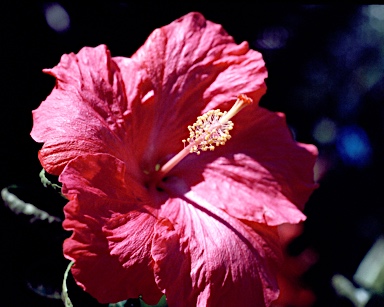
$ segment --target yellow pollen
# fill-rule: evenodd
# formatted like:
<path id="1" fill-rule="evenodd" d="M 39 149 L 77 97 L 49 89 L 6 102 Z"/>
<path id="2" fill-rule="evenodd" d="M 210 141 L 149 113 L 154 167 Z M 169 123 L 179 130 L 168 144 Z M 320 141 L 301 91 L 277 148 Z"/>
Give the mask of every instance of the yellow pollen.
<path id="1" fill-rule="evenodd" d="M 231 109 L 227 112 L 222 112 L 219 110 L 212 110 L 198 117 L 195 123 L 188 127 L 189 132 L 189 136 L 186 140 L 182 140 L 185 147 L 160 168 L 156 164 L 157 175 L 155 181 L 158 182 L 174 167 L 184 158 L 190 153 L 195 153 L 199 155 L 202 151 L 206 151 L 208 150 L 213 151 L 217 146 L 224 145 L 231 137 L 230 132 L 233 128 L 234 124 L 230 119 L 237 114 L 240 110 L 249 105 L 252 104 L 253 100 L 244 94 L 240 94 Z"/>
<path id="2" fill-rule="evenodd" d="M 192 125 L 188 126 L 189 136 L 186 140 L 182 140 L 184 147 L 187 141 L 191 146 L 189 152 L 200 154 L 200 151 L 214 150 L 216 146 L 224 145 L 231 137 L 230 132 L 233 128 L 234 124 L 230 119 L 246 106 L 252 103 L 252 99 L 245 95 L 241 94 L 231 109 L 227 112 L 221 112 L 219 109 L 215 110 L 211 110 L 197 118 L 196 122 Z"/>
<path id="3" fill-rule="evenodd" d="M 224 145 L 227 140 L 228 140 L 229 132 L 233 127 L 233 121 L 228 121 L 224 123 L 221 123 L 220 120 L 227 112 L 222 112 L 219 110 L 211 110 L 206 113 L 198 117 L 196 122 L 192 126 L 188 126 L 189 134 L 189 138 L 183 141 L 184 145 L 187 140 L 190 145 L 191 143 L 192 145 L 189 152 L 193 153 L 194 152 L 198 154 L 202 151 L 213 150 L 215 146 Z"/>

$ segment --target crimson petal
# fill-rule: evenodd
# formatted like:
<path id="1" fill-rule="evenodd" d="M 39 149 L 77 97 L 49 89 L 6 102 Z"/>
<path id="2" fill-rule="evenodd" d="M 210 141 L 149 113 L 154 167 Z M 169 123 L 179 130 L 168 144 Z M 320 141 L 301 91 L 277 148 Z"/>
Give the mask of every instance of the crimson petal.
<path id="1" fill-rule="evenodd" d="M 170 306 L 177 307 L 208 306 L 212 307 L 231 306 L 269 306 L 271 302 L 277 298 L 278 292 L 276 282 L 269 267 L 269 262 L 275 259 L 277 246 L 270 246 L 267 242 L 278 242 L 275 231 L 257 233 L 254 229 L 232 217 L 201 199 L 192 192 L 188 192 L 183 199 L 171 199 L 161 208 L 160 215 L 164 217 L 156 224 L 152 252 L 155 263 L 156 280 L 159 286 L 165 293 Z"/>
<path id="2" fill-rule="evenodd" d="M 227 110 L 239 93 L 245 93 L 252 97 L 256 104 L 266 91 L 265 80 L 267 73 L 261 53 L 249 49 L 247 42 L 237 45 L 232 37 L 226 33 L 220 25 L 207 21 L 200 13 L 189 13 L 168 25 L 154 31 L 140 49 L 131 57 L 146 73 L 151 83 L 150 90 L 146 89 L 151 97 L 152 109 L 147 108 L 146 112 L 151 112 L 152 125 L 153 129 L 142 135 L 147 141 L 147 149 L 142 159 L 166 162 L 160 160 L 167 154 L 174 154 L 183 148 L 181 141 L 188 136 L 187 126 L 193 123 L 198 115 L 202 114 L 211 109 L 220 107 Z M 139 119 L 146 123 L 146 115 L 133 112 L 133 116 L 140 115 Z M 132 78 L 132 75 L 123 75 L 124 80 Z"/>
<path id="3" fill-rule="evenodd" d="M 168 174 L 177 178 L 208 202 L 225 211 L 232 216 L 237 218 L 275 226 L 284 223 L 298 223 L 306 218 L 301 211 L 313 190 L 317 187 L 313 178 L 313 169 L 317 154 L 317 148 L 311 145 L 297 143 L 293 138 L 285 122 L 284 116 L 280 113 L 276 114 L 260 107 L 251 107 L 239 113 L 233 120 L 235 124 L 231 138 L 223 147 L 219 147 L 212 152 L 205 152 L 200 155 L 190 155 Z M 182 193 L 179 188 L 181 185 L 174 184 L 175 180 L 170 180 L 163 187 L 178 194 Z"/>
<path id="4" fill-rule="evenodd" d="M 33 113 L 34 124 L 31 135 L 35 141 L 45 143 L 39 153 L 40 160 L 44 168 L 50 173 L 59 175 L 67 163 L 72 159 L 83 154 L 92 153 L 110 153 L 122 159 L 130 160 L 130 156 L 125 152 L 131 147 L 123 142 L 125 133 L 127 132 L 126 119 L 129 115 L 129 105 L 127 101 L 126 92 L 130 93 L 130 101 L 138 95 L 138 85 L 141 81 L 140 74 L 132 60 L 125 68 L 127 73 L 136 74 L 138 78 L 132 78 L 123 84 L 118 66 L 111 58 L 106 46 L 101 45 L 95 48 L 84 47 L 78 54 L 63 55 L 59 64 L 52 69 L 46 69 L 45 72 L 56 77 L 56 86 L 47 98 Z M 135 164 L 130 163 L 132 168 Z"/>
<path id="5" fill-rule="evenodd" d="M 81 156 L 71 161 L 60 176 L 60 180 L 63 184 L 63 193 L 71 200 L 64 208 L 66 217 L 63 225 L 66 230 L 73 230 L 73 235 L 64 242 L 64 254 L 68 259 L 76 261 L 71 270 L 75 279 L 80 286 L 103 303 L 116 302 L 141 295 L 148 303 L 156 303 L 162 294 L 155 284 L 153 272 L 153 261 L 150 253 L 155 217 L 143 208 L 150 203 L 143 188 L 130 178 L 125 169 L 123 162 L 109 155 L 103 154 Z"/>

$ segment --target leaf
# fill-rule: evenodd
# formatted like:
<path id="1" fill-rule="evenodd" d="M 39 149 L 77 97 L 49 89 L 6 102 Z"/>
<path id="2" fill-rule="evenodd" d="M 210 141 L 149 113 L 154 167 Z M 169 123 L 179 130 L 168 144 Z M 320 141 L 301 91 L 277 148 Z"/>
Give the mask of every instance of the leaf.
<path id="1" fill-rule="evenodd" d="M 164 294 L 160 299 L 158 303 L 155 305 L 150 305 L 146 304 L 140 297 L 140 307 L 168 307 L 167 300 L 166 302 L 166 297 Z"/>
<path id="2" fill-rule="evenodd" d="M 45 211 L 39 209 L 32 204 L 24 202 L 8 190 L 8 188 L 3 188 L 1 191 L 1 196 L 6 206 L 12 211 L 16 214 L 21 214 L 31 216 L 30 222 L 32 223 L 37 220 L 46 220 L 50 223 L 55 222 L 61 222 L 61 219 L 57 217 L 51 215 Z"/>
<path id="3" fill-rule="evenodd" d="M 127 301 L 128 300 L 126 300 L 116 303 L 112 303 L 107 306 L 109 307 L 126 307 L 125 304 Z"/>
<path id="4" fill-rule="evenodd" d="M 27 286 L 30 289 L 35 293 L 41 296 L 52 299 L 61 299 L 61 295 L 59 291 L 49 289 L 49 288 L 41 284 L 42 285 L 35 286 L 28 282 Z"/>
<path id="5" fill-rule="evenodd" d="M 64 303 L 65 307 L 73 307 L 73 305 L 69 297 L 66 282 L 70 269 L 74 263 L 74 261 L 71 261 L 68 265 L 66 270 L 64 274 L 63 282 L 62 287 L 62 292 L 61 297 Z"/>
<path id="6" fill-rule="evenodd" d="M 164 294 L 156 305 L 149 305 L 144 302 L 141 297 L 133 299 L 132 298 L 127 300 L 116 303 L 112 303 L 107 306 L 110 307 L 130 307 L 134 306 L 145 307 L 168 307 L 165 295 Z"/>

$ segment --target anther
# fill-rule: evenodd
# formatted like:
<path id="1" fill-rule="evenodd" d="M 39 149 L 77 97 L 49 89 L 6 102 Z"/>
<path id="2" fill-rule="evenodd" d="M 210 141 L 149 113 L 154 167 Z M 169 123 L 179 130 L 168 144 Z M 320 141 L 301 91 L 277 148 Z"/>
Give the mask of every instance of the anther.
<path id="1" fill-rule="evenodd" d="M 244 94 L 240 94 L 231 109 L 227 113 L 226 111 L 222 112 L 219 109 L 215 110 L 211 110 L 197 118 L 196 122 L 192 125 L 188 126 L 189 136 L 186 140 L 182 140 L 184 148 L 165 164 L 160 169 L 157 173 L 157 180 L 160 180 L 176 165 L 186 156 L 190 153 L 195 153 L 198 155 L 203 151 L 211 150 L 212 152 L 217 146 L 224 145 L 231 138 L 230 131 L 233 129 L 234 125 L 230 119 L 246 106 L 250 105 L 253 101 L 252 99 Z M 187 146 L 186 142 L 190 143 Z"/>
<path id="2" fill-rule="evenodd" d="M 244 107 L 252 103 L 252 99 L 245 95 L 241 94 L 231 109 L 227 112 L 221 112 L 219 109 L 215 110 L 211 110 L 204 114 L 198 117 L 195 123 L 188 127 L 190 134 L 188 139 L 183 141 L 184 145 L 187 142 L 192 145 L 189 152 L 199 153 L 201 151 L 214 150 L 215 146 L 225 145 L 225 144 L 231 137 L 230 132 L 233 128 L 234 124 L 230 119 L 238 113 Z"/>

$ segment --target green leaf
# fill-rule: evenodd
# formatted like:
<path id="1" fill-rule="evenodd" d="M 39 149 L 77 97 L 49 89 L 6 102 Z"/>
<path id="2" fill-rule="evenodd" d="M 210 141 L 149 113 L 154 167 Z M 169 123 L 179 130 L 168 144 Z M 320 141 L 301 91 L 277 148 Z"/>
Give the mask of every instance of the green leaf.
<path id="1" fill-rule="evenodd" d="M 68 265 L 66 270 L 64 274 L 63 282 L 62 287 L 62 292 L 61 296 L 62 300 L 64 303 L 65 307 L 73 307 L 73 305 L 69 297 L 66 282 L 70 269 L 74 263 L 74 261 L 71 261 Z"/>
<path id="2" fill-rule="evenodd" d="M 127 300 L 122 301 L 117 303 L 112 303 L 107 306 L 111 307 L 125 307 L 125 302 L 126 304 Z"/>
<path id="3" fill-rule="evenodd" d="M 164 294 L 160 299 L 158 303 L 155 305 L 149 305 L 144 302 L 140 296 L 140 307 L 168 307 L 167 300 L 166 302 L 166 297 Z"/>
<path id="4" fill-rule="evenodd" d="M 53 290 L 41 284 L 36 286 L 35 286 L 28 282 L 27 284 L 28 288 L 32 290 L 35 293 L 43 297 L 60 300 L 61 298 L 61 294 L 59 291 Z"/>
<path id="5" fill-rule="evenodd" d="M 5 205 L 12 211 L 16 214 L 21 214 L 26 215 L 31 217 L 30 222 L 32 223 L 37 220 L 46 220 L 50 223 L 55 222 L 61 222 L 61 219 L 57 217 L 51 215 L 45 211 L 39 209 L 35 206 L 33 204 L 27 203 L 18 198 L 17 196 L 10 192 L 8 188 L 3 188 L 1 191 L 1 196 L 3 200 Z"/>

